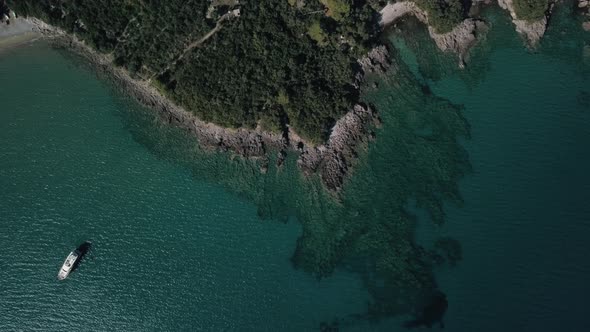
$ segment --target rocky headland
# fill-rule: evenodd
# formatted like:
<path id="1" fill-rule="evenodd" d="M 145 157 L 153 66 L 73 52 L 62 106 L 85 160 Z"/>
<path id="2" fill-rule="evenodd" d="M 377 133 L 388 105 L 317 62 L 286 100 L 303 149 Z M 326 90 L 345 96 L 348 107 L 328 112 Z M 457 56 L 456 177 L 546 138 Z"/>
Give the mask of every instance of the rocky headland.
<path id="1" fill-rule="evenodd" d="M 380 24 L 383 26 L 393 24 L 406 15 L 413 15 L 420 21 L 427 25 L 430 37 L 434 40 L 439 49 L 444 52 L 451 52 L 457 54 L 459 58 L 459 66 L 464 67 L 470 48 L 477 43 L 479 37 L 485 34 L 488 28 L 484 21 L 471 17 L 466 18 L 451 31 L 446 33 L 437 33 L 435 29 L 429 24 L 428 14 L 412 1 L 402 1 L 400 2 L 388 3 L 381 11 L 381 17 Z M 497 3 L 503 9 L 508 11 L 511 17 L 516 30 L 523 38 L 527 47 L 534 48 L 538 45 L 546 30 L 554 3 L 553 1 L 548 2 L 548 8 L 544 16 L 540 18 L 531 20 L 522 19 L 518 17 L 513 0 L 498 0 Z M 489 5 L 493 1 L 485 0 L 474 1 L 473 6 Z M 579 0 L 579 8 L 587 8 L 590 3 L 588 0 Z M 590 21 L 583 28 L 590 30 Z"/>
<path id="2" fill-rule="evenodd" d="M 444 52 L 451 52 L 455 54 L 459 57 L 459 65 L 461 68 L 465 66 L 470 48 L 475 45 L 479 37 L 487 32 L 487 25 L 481 20 L 471 18 L 467 18 L 449 32 L 445 33 L 437 33 L 435 29 L 429 24 L 428 16 L 426 12 L 420 8 L 412 1 L 401 1 L 403 2 L 388 3 L 381 11 L 380 26 L 386 26 L 392 24 L 407 15 L 413 15 L 420 21 L 428 26 L 429 35 L 434 41 L 439 49 Z"/>
<path id="3" fill-rule="evenodd" d="M 524 39 L 526 43 L 530 48 L 534 48 L 538 45 L 546 30 L 551 10 L 553 3 L 551 3 L 546 15 L 539 19 L 533 20 L 525 20 L 519 18 L 515 10 L 513 0 L 498 0 L 499 6 L 509 12 L 516 30 Z"/>
<path id="4" fill-rule="evenodd" d="M 339 192 L 342 188 L 345 181 L 350 175 L 358 155 L 359 150 L 365 148 L 369 140 L 374 135 L 370 130 L 379 125 L 380 121 L 374 110 L 365 105 L 356 104 L 354 109 L 337 121 L 326 144 L 316 147 L 300 148 L 301 155 L 298 160 L 299 167 L 308 175 L 315 173 L 319 174 L 323 182 L 331 192 Z"/>
<path id="5" fill-rule="evenodd" d="M 582 24 L 582 28 L 586 31 L 590 32 L 590 0 L 579 0 L 578 3 L 578 7 L 586 17 L 586 19 Z"/>
<path id="6" fill-rule="evenodd" d="M 259 160 L 262 172 L 267 172 L 270 153 L 278 153 L 277 164 L 281 166 L 290 150 L 299 154 L 297 163 L 304 175 L 318 174 L 327 189 L 334 193 L 338 193 L 351 173 L 358 155 L 375 135 L 374 128 L 379 125 L 379 116 L 374 108 L 360 103 L 353 106 L 351 110 L 336 121 L 326 142 L 318 145 L 301 138 L 288 124 L 282 132 L 272 132 L 264 130 L 261 126 L 254 128 L 227 128 L 199 119 L 196 115 L 173 102 L 147 79 L 131 75 L 126 69 L 115 65 L 112 56 L 98 52 L 76 36 L 35 18 L 19 18 L 12 12 L 8 17 L 11 21 L 10 28 L 0 27 L 1 37 L 8 37 L 8 28 L 13 35 L 28 33 L 43 37 L 54 44 L 68 49 L 84 57 L 97 68 L 98 72 L 107 74 L 118 85 L 139 102 L 155 110 L 165 122 L 181 127 L 196 137 L 201 147 L 207 150 L 226 151 L 248 158 Z M 484 21 L 474 18 L 468 18 L 464 20 L 447 33 L 437 33 L 433 27 L 428 25 L 428 14 L 411 1 L 388 3 L 380 12 L 381 16 L 380 23 L 382 27 L 393 24 L 406 15 L 412 15 L 428 26 L 429 34 L 441 51 L 455 53 L 459 59 L 459 66 L 463 67 L 467 60 L 470 48 L 484 35 L 488 28 Z M 390 69 L 389 52 L 386 46 L 377 46 L 358 61 L 360 69 L 353 84 L 356 89 L 361 89 L 367 75 L 381 75 Z M 511 0 L 499 0 L 500 6 L 510 11 L 518 31 L 523 35 L 531 46 L 536 45 L 543 34 L 547 23 L 547 17 L 537 22 L 524 21 L 516 19 Z M 588 0 L 580 0 L 580 8 L 587 8 Z"/>

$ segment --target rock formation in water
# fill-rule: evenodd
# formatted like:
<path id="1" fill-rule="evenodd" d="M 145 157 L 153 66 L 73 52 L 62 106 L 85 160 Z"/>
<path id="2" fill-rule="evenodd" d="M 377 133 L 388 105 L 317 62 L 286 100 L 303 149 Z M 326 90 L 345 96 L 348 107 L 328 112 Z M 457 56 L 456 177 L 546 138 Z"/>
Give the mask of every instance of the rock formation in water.
<path id="1" fill-rule="evenodd" d="M 364 149 L 374 134 L 371 130 L 380 124 L 380 120 L 376 112 L 368 105 L 357 104 L 351 111 L 337 121 L 333 127 L 327 143 L 315 147 L 306 145 L 303 141 L 296 139 L 290 143 L 301 152 L 298 162 L 299 167 L 308 175 L 318 172 L 326 187 L 333 192 L 337 192 L 341 190 L 346 179 L 350 174 L 360 149 Z M 365 56 L 358 61 L 362 69 L 357 75 L 357 85 L 361 85 L 366 75 L 372 74 L 377 75 L 384 75 L 391 67 L 388 48 L 382 45 L 374 48 Z M 299 137 L 292 133 L 289 137 Z"/>
<path id="2" fill-rule="evenodd" d="M 328 189 L 335 192 L 340 191 L 346 178 L 350 175 L 354 160 L 356 160 L 358 154 L 358 150 L 363 143 L 367 143 L 368 139 L 367 133 L 371 128 L 377 124 L 378 120 L 375 113 L 369 106 L 357 104 L 353 110 L 337 121 L 326 144 L 317 147 L 305 148 L 301 149 L 301 155 L 298 161 L 299 166 L 308 174 L 319 172 L 321 178 Z"/>
<path id="3" fill-rule="evenodd" d="M 429 26 L 429 32 L 440 50 L 445 51 L 450 51 L 456 53 L 459 57 L 459 65 L 462 69 L 465 65 L 466 58 L 471 47 L 472 47 L 478 42 L 478 36 L 485 33 L 488 29 L 486 24 L 480 20 L 472 18 L 467 18 L 450 32 L 442 34 L 435 33 L 433 28 Z"/>
<path id="4" fill-rule="evenodd" d="M 516 12 L 513 0 L 498 0 L 499 6 L 504 9 L 509 11 L 512 21 L 516 28 L 516 30 L 525 40 L 528 46 L 532 48 L 536 47 L 540 41 L 544 34 L 546 30 L 548 22 L 548 14 L 538 19 L 532 20 L 527 20 L 519 18 Z"/>
<path id="5" fill-rule="evenodd" d="M 448 32 L 444 33 L 437 33 L 435 28 L 430 25 L 427 13 L 411 1 L 401 1 L 403 2 L 388 3 L 381 11 L 381 17 L 380 24 L 384 26 L 392 24 L 407 15 L 412 15 L 428 26 L 429 35 L 435 42 L 437 46 L 441 51 L 455 53 L 459 58 L 459 66 L 464 68 L 466 58 L 471 47 L 475 45 L 480 35 L 484 34 L 487 30 L 487 26 L 483 21 L 472 18 L 467 18 Z"/>
<path id="6" fill-rule="evenodd" d="M 590 0 L 579 0 L 578 3 L 578 7 L 586 17 L 586 21 L 582 23 L 582 28 L 586 31 L 590 32 Z"/>

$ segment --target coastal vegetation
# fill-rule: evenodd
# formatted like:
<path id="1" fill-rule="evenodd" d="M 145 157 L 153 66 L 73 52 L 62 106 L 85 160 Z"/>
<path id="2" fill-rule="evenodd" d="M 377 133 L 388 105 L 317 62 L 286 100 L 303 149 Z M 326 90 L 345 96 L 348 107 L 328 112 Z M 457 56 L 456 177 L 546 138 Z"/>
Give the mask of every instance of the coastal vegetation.
<path id="1" fill-rule="evenodd" d="M 528 21 L 533 21 L 541 19 L 544 17 L 549 5 L 548 0 L 513 0 L 514 11 L 515 11 L 517 18 Z"/>
<path id="2" fill-rule="evenodd" d="M 132 2 L 121 0 L 80 1 L 68 0 L 10 0 L 9 4 L 18 14 L 35 16 L 77 35 L 99 51 L 112 56 L 116 65 L 124 67 L 138 78 L 155 83 L 164 94 L 201 118 L 224 126 L 253 128 L 259 125 L 272 130 L 283 130 L 288 124 L 309 141 L 320 142 L 326 139 L 333 124 L 359 100 L 359 92 L 356 86 L 358 67 L 356 60 L 368 51 L 378 31 L 376 11 L 367 1 L 340 0 L 302 1 L 271 0 L 247 2 L 219 1 L 173 0 L 163 3 L 151 1 Z M 194 47 L 188 47 L 209 33 L 208 39 Z M 240 10 L 233 16 L 224 15 L 235 10 Z"/>
<path id="3" fill-rule="evenodd" d="M 460 0 L 415 0 L 416 5 L 426 12 L 428 16 L 428 24 L 433 27 L 437 33 L 445 33 L 449 32 L 460 23 L 462 22 L 466 15 L 465 1 Z"/>

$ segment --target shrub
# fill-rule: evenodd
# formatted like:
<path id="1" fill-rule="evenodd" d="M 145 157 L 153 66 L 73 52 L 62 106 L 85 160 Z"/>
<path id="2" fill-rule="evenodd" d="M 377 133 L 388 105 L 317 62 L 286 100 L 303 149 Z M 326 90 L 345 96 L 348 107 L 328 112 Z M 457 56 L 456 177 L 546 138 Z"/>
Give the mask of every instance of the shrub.
<path id="1" fill-rule="evenodd" d="M 548 8 L 548 0 L 513 0 L 514 9 L 517 17 L 522 20 L 533 21 L 538 20 L 543 18 Z"/>

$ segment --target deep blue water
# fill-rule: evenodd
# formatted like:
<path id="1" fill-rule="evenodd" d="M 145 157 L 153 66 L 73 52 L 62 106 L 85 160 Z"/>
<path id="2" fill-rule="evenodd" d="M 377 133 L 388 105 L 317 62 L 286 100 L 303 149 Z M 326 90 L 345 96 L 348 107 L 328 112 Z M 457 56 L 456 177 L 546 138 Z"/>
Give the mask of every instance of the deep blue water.
<path id="1" fill-rule="evenodd" d="M 492 65 L 498 71 L 492 71 L 484 82 L 470 93 L 449 81 L 442 81 L 436 85 L 435 92 L 454 97 L 454 101 L 464 104 L 472 127 L 473 139 L 465 144 L 475 171 L 462 182 L 461 190 L 466 200 L 464 208 L 449 207 L 449 221 L 442 231 L 453 235 L 463 244 L 464 260 L 456 269 L 439 273 L 440 286 L 448 291 L 450 306 L 447 320 L 450 331 L 472 331 L 476 329 L 488 331 L 581 331 L 586 330 L 587 300 L 590 293 L 588 278 L 590 267 L 588 238 L 590 234 L 590 109 L 579 104 L 576 98 L 579 89 L 588 86 L 588 79 L 582 79 L 577 71 L 566 63 L 540 55 L 522 56 L 523 50 L 505 50 L 492 55 Z M 505 68 L 513 65 L 529 74 L 523 75 Z M 488 95 L 483 103 L 480 96 Z"/>
<path id="2" fill-rule="evenodd" d="M 465 142 L 474 171 L 461 182 L 461 191 L 465 199 L 464 207 L 448 206 L 448 223 L 441 229 L 433 229 L 427 225 L 420 225 L 425 239 L 436 233 L 450 234 L 463 244 L 464 261 L 453 269 L 438 271 L 438 281 L 449 297 L 449 309 L 446 319 L 448 331 L 587 331 L 590 261 L 590 173 L 590 105 L 586 99 L 590 90 L 589 57 L 583 54 L 582 45 L 589 45 L 589 36 L 582 34 L 578 24 L 566 21 L 565 13 L 559 12 L 542 45 L 536 52 L 528 51 L 509 38 L 508 23 L 501 19 L 494 21 L 497 32 L 489 37 L 498 47 L 484 64 L 487 68 L 485 78 L 477 84 L 466 83 L 455 74 L 430 84 L 433 92 L 465 107 L 464 113 L 471 125 L 472 139 Z"/>

